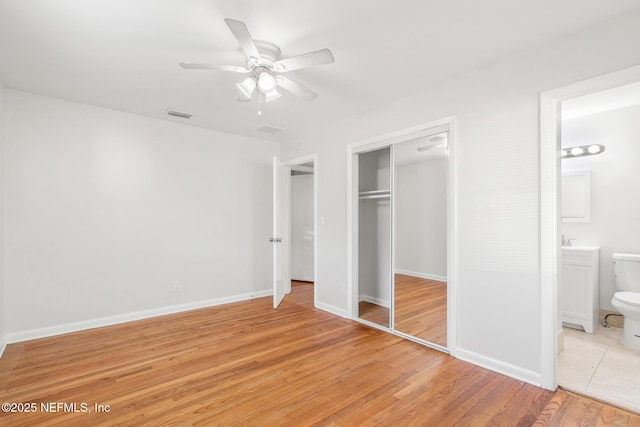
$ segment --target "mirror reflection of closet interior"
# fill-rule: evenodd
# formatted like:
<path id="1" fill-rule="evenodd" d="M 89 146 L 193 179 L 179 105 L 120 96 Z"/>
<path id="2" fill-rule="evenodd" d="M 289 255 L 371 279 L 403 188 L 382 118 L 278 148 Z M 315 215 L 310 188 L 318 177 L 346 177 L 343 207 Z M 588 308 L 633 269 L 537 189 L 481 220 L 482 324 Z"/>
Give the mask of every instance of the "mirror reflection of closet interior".
<path id="1" fill-rule="evenodd" d="M 447 343 L 447 194 L 447 132 L 394 145 L 394 241 L 395 245 L 394 262 L 394 307 L 393 320 L 394 329 L 407 335 L 445 347 Z"/>
<path id="2" fill-rule="evenodd" d="M 421 341 L 447 348 L 447 296 L 448 236 L 447 232 L 448 132 L 428 133 L 382 148 L 358 154 L 358 256 L 357 277 L 359 318 Z"/>

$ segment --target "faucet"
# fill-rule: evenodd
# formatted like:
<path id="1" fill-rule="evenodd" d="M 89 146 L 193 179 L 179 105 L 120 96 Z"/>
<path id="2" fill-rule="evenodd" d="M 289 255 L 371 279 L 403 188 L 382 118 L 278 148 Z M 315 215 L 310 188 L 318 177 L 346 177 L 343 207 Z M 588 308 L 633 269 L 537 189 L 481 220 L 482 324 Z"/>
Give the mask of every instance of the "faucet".
<path id="1" fill-rule="evenodd" d="M 577 238 L 566 238 L 564 234 L 562 234 L 561 237 L 561 245 L 564 247 L 571 247 L 572 245 L 572 240 L 574 240 Z"/>

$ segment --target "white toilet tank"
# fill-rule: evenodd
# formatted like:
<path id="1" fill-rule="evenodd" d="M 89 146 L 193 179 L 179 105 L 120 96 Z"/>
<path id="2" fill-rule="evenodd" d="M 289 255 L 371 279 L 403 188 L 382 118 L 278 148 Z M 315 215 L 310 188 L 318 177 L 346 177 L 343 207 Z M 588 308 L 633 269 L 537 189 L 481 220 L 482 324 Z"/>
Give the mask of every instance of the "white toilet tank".
<path id="1" fill-rule="evenodd" d="M 617 289 L 623 291 L 636 292 L 640 292 L 640 254 L 617 253 L 613 253 L 612 258 L 615 280 Z"/>

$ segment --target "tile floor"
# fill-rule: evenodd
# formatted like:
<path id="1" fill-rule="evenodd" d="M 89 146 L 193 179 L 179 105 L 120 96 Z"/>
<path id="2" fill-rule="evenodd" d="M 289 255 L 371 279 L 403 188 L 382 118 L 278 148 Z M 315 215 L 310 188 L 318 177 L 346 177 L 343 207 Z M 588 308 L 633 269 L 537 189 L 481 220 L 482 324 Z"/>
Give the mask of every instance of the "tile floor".
<path id="1" fill-rule="evenodd" d="M 559 385 L 566 389 L 598 399 L 640 414 L 640 351 L 623 346 L 620 340 L 622 329 L 618 328 L 605 328 L 600 325 L 592 335 L 581 330 L 563 328 L 564 348 L 558 357 L 558 377 Z"/>

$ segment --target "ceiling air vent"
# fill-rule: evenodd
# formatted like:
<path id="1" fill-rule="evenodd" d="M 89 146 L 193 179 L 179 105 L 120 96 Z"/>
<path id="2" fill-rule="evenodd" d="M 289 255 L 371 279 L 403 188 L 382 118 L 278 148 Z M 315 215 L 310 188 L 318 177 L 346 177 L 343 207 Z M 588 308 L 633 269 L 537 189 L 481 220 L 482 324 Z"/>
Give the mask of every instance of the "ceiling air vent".
<path id="1" fill-rule="evenodd" d="M 277 134 L 285 130 L 285 129 L 270 125 L 264 125 L 256 129 L 257 131 L 273 135 Z"/>
<path id="2" fill-rule="evenodd" d="M 167 109 L 166 112 L 167 115 L 181 118 L 186 119 L 191 119 L 193 116 L 193 114 L 179 111 L 170 109 Z"/>

